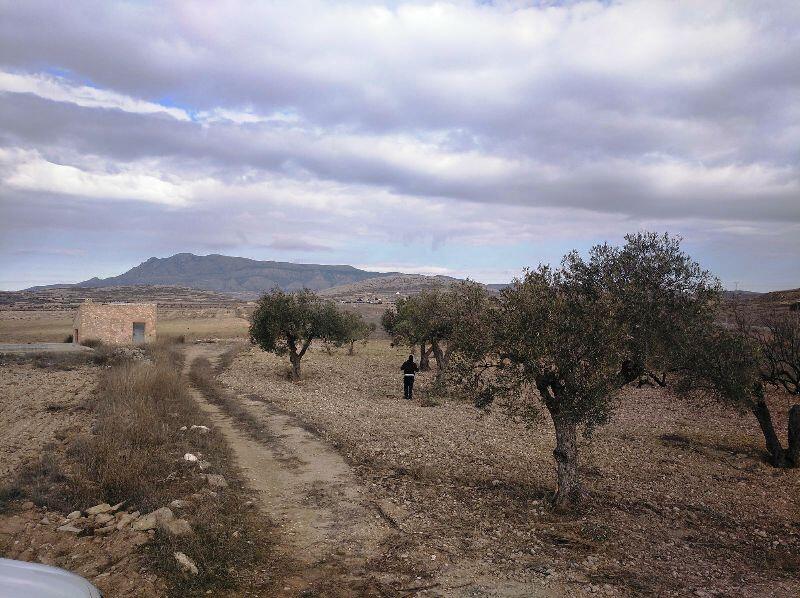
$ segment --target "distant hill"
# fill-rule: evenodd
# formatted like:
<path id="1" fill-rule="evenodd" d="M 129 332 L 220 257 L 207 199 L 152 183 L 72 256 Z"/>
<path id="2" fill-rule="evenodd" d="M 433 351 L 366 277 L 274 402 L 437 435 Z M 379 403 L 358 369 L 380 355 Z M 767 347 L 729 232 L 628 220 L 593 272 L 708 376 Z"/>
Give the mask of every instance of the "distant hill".
<path id="1" fill-rule="evenodd" d="M 361 281 L 337 286 L 323 290 L 320 294 L 327 297 L 336 298 L 346 298 L 364 295 L 386 296 L 398 293 L 404 295 L 413 294 L 439 286 L 447 286 L 458 281 L 458 279 L 442 275 L 432 276 L 417 274 L 409 274 L 393 273 L 367 279 Z"/>
<path id="2" fill-rule="evenodd" d="M 398 294 L 403 295 L 411 295 L 440 286 L 445 287 L 462 280 L 451 276 L 393 273 L 388 273 L 382 276 L 344 285 L 334 286 L 319 293 L 324 296 L 339 299 L 353 299 L 360 296 L 365 300 L 376 297 L 381 298 L 390 298 Z M 507 284 L 486 284 L 485 287 L 491 292 L 498 292 L 509 285 Z"/>
<path id="3" fill-rule="evenodd" d="M 346 265 L 297 264 L 284 262 L 264 261 L 213 254 L 200 257 L 190 253 L 180 253 L 167 258 L 151 258 L 121 275 L 102 279 L 94 278 L 72 285 L 54 285 L 50 288 L 67 288 L 71 287 L 92 288 L 119 286 L 150 285 L 179 286 L 249 296 L 253 296 L 276 287 L 289 291 L 305 288 L 319 290 L 387 275 L 385 273 L 365 271 Z M 49 287 L 34 287 L 27 290 L 41 290 Z"/>

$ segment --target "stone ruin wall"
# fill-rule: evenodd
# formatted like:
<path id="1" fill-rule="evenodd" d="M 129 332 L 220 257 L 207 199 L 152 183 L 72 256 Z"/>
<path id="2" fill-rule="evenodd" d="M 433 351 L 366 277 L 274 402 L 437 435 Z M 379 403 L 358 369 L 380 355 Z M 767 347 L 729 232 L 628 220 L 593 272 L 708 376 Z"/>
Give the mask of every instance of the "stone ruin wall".
<path id="1" fill-rule="evenodd" d="M 73 323 L 73 330 L 78 329 L 79 337 L 76 342 L 84 342 L 88 340 L 97 340 L 109 344 L 133 344 L 133 322 L 141 322 L 145 323 L 144 338 L 146 343 L 155 341 L 156 337 L 157 308 L 156 304 L 95 304 L 88 301 L 79 307 Z"/>

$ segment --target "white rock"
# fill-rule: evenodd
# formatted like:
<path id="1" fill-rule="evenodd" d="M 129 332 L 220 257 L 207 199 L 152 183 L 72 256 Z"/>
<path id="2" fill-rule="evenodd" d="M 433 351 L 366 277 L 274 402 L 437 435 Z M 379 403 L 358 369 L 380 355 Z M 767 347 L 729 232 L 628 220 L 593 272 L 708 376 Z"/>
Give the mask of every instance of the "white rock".
<path id="1" fill-rule="evenodd" d="M 58 531 L 77 535 L 78 534 L 82 531 L 81 529 L 68 524 L 67 525 L 63 525 L 57 528 Z"/>
<path id="2" fill-rule="evenodd" d="M 194 431 L 198 431 L 199 433 L 204 434 L 208 433 L 210 430 L 207 426 L 203 425 L 192 425 L 190 429 L 190 430 Z"/>
<path id="3" fill-rule="evenodd" d="M 174 556 L 178 563 L 182 571 L 189 573 L 192 575 L 197 575 L 198 571 L 197 567 L 193 562 L 188 556 L 181 552 L 175 552 Z"/>
<path id="4" fill-rule="evenodd" d="M 163 521 L 166 521 L 174 519 L 174 514 L 168 507 L 163 507 L 146 515 L 141 517 L 130 526 L 136 531 L 146 531 L 154 529 Z"/>
<path id="5" fill-rule="evenodd" d="M 162 520 L 158 522 L 158 528 L 165 533 L 172 537 L 182 537 L 191 535 L 193 531 L 189 523 L 184 519 L 173 519 L 171 520 Z"/>
<path id="6" fill-rule="evenodd" d="M 96 515 L 102 513 L 106 513 L 112 511 L 113 507 L 107 503 L 102 503 L 89 508 L 85 511 L 89 515 Z"/>
<path id="7" fill-rule="evenodd" d="M 95 523 L 100 525 L 104 525 L 113 520 L 115 516 L 113 516 L 108 513 L 103 513 L 96 515 L 94 519 Z"/>
<path id="8" fill-rule="evenodd" d="M 116 525 L 116 528 L 121 530 L 129 524 L 136 520 L 139 516 L 139 512 L 137 511 L 133 513 L 123 513 Z"/>
<path id="9" fill-rule="evenodd" d="M 187 426 L 181 426 L 179 429 L 179 431 L 185 431 L 187 430 Z"/>
<path id="10" fill-rule="evenodd" d="M 184 460 L 188 462 L 197 462 L 199 458 L 195 455 L 191 453 L 186 453 L 184 456 Z"/>

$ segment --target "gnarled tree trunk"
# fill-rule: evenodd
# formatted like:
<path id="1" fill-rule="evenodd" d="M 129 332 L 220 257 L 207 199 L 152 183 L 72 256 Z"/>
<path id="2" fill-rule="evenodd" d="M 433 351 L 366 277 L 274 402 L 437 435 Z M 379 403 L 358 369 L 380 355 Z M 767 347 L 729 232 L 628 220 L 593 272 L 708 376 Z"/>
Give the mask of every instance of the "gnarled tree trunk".
<path id="1" fill-rule="evenodd" d="M 426 349 L 426 343 L 420 343 L 420 362 L 419 371 L 430 371 L 430 362 L 429 357 L 432 349 Z"/>
<path id="2" fill-rule="evenodd" d="M 291 370 L 291 379 L 294 381 L 298 381 L 300 378 L 300 361 L 301 359 L 299 355 L 296 351 L 290 351 L 289 358 L 290 356 Z"/>
<path id="3" fill-rule="evenodd" d="M 568 508 L 575 505 L 580 499 L 582 493 L 579 476 L 578 465 L 577 436 L 577 425 L 570 419 L 556 411 L 550 410 L 556 434 L 556 447 L 553 453 L 556 462 L 557 472 L 557 489 L 554 499 L 554 505 L 558 508 Z"/>
<path id="4" fill-rule="evenodd" d="M 450 355 L 450 350 L 443 350 L 438 341 L 432 341 L 431 348 L 438 367 L 437 378 L 442 375 L 447 366 Z"/>
<path id="5" fill-rule="evenodd" d="M 772 465 L 776 467 L 786 467 L 788 464 L 787 456 L 775 431 L 768 405 L 765 400 L 762 398 L 753 404 L 752 411 L 758 421 L 764 435 L 767 450 L 770 455 Z M 791 428 L 791 417 L 790 419 L 790 430 Z"/>
<path id="6" fill-rule="evenodd" d="M 787 457 L 790 461 L 793 467 L 800 467 L 800 405 L 795 405 L 789 410 L 788 423 L 788 446 Z"/>
<path id="7" fill-rule="evenodd" d="M 300 350 L 298 351 L 295 339 L 290 339 L 288 343 L 289 351 L 289 355 L 291 366 L 291 380 L 296 381 L 300 380 L 300 363 L 302 358 L 308 349 L 313 339 L 311 339 L 304 341 Z"/>

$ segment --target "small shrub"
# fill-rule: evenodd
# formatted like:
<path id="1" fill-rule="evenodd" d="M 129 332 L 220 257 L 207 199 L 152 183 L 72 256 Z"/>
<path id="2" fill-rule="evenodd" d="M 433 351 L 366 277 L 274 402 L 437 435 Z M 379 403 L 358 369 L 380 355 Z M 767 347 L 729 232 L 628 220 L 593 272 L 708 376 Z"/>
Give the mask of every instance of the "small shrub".
<path id="1" fill-rule="evenodd" d="M 73 343 L 73 336 L 74 335 L 70 334 L 66 336 L 63 341 L 65 343 Z"/>
<path id="2" fill-rule="evenodd" d="M 91 339 L 86 339 L 80 342 L 81 345 L 87 347 L 96 349 L 102 346 L 103 342 L 98 339 L 93 339 L 89 338 Z"/>

